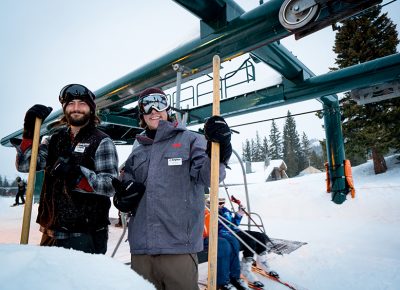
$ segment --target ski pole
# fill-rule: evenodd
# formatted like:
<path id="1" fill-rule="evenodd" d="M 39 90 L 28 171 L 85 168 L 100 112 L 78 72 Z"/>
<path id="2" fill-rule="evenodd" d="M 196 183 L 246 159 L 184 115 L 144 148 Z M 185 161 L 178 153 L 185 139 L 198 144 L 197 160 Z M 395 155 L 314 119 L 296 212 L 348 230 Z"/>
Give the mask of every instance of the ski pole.
<path id="1" fill-rule="evenodd" d="M 121 243 L 126 233 L 127 229 L 127 213 L 122 213 L 121 211 L 121 219 L 123 227 L 123 231 L 117 243 L 111 256 L 113 258 L 115 255 L 120 246 Z"/>
<path id="2" fill-rule="evenodd" d="M 218 231 L 218 200 L 219 178 L 220 148 L 220 144 L 212 141 L 211 152 L 211 165 L 210 188 L 210 209 L 209 242 L 208 265 L 208 278 L 207 289 L 214 290 L 217 286 L 217 253 Z M 216 54 L 213 58 L 213 98 L 212 115 L 220 115 L 220 57 Z"/>
<path id="3" fill-rule="evenodd" d="M 33 198 L 33 194 L 35 181 L 36 173 L 37 160 L 39 148 L 40 130 L 42 119 L 36 117 L 35 122 L 32 149 L 30 164 L 28 178 L 26 193 L 26 199 L 25 203 L 23 219 L 21 235 L 20 244 L 28 244 L 29 236 L 30 224 L 32 208 Z"/>
<path id="4" fill-rule="evenodd" d="M 235 228 L 253 240 L 260 245 L 267 249 L 266 245 L 260 241 L 258 240 L 247 232 L 239 227 L 235 224 L 230 221 L 224 217 L 220 215 L 218 215 L 218 221 L 226 228 L 247 248 L 254 254 L 256 254 L 256 252 L 246 243 L 237 235 L 237 233 L 232 230 L 229 226 L 229 225 Z M 206 205 L 205 208 L 209 210 L 209 209 Z"/>

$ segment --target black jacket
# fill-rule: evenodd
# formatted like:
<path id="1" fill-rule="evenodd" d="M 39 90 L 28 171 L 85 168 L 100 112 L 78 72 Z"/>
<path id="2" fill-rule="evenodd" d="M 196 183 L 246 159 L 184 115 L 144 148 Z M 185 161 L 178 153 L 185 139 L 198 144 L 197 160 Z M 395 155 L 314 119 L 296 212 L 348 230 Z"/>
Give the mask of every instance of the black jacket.
<path id="1" fill-rule="evenodd" d="M 104 227 L 110 224 L 108 216 L 111 203 L 109 197 L 90 193 L 77 191 L 76 186 L 83 176 L 80 171 L 79 165 L 94 171 L 94 159 L 96 151 L 101 141 L 108 136 L 93 126 L 86 126 L 80 130 L 72 142 L 68 128 L 61 128 L 51 136 L 48 147 L 48 154 L 45 172 L 44 182 L 41 194 L 37 222 L 42 226 L 48 229 L 63 232 L 91 232 Z M 55 165 L 60 158 L 69 159 L 73 167 L 66 177 L 52 174 Z"/>

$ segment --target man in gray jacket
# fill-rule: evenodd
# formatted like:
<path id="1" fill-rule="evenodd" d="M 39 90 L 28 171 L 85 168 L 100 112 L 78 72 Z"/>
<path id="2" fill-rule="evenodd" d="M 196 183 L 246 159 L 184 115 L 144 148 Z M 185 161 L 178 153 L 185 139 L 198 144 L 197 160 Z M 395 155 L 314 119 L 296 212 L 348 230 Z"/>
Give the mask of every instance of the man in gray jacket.
<path id="1" fill-rule="evenodd" d="M 230 141 L 230 130 L 223 118 L 216 116 L 210 118 L 205 125 L 205 136 L 189 131 L 172 120 L 168 100 L 163 90 L 151 88 L 142 92 L 138 102 L 141 126 L 146 130 L 136 138 L 137 143 L 125 164 L 124 175 L 112 181 L 117 193 L 113 202 L 120 211 L 134 211 L 134 217 L 130 220 L 128 236 L 131 252 L 132 269 L 156 285 L 156 289 L 175 290 L 185 290 L 198 289 L 198 263 L 196 253 L 202 251 L 203 247 L 202 235 L 204 223 L 204 187 L 210 185 L 210 153 L 211 141 L 220 143 L 221 150 L 220 179 L 225 179 L 225 166 L 232 152 Z"/>

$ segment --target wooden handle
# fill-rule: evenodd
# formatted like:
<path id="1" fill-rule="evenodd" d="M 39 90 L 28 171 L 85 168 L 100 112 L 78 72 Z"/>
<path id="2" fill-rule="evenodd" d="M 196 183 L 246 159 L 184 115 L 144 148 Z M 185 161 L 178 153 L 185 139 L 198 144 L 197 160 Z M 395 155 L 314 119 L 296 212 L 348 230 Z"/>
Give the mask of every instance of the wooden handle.
<path id="1" fill-rule="evenodd" d="M 219 172 L 220 156 L 219 143 L 212 142 L 211 153 L 211 169 L 210 192 L 210 210 L 209 241 L 208 264 L 208 284 L 207 289 L 216 289 L 217 285 L 216 281 L 217 273 L 217 260 L 218 238 L 218 201 L 219 179 Z M 220 59 L 218 55 L 213 56 L 213 100 L 212 115 L 220 115 Z"/>
<path id="2" fill-rule="evenodd" d="M 33 140 L 31 157 L 28 178 L 26 193 L 26 197 L 24 209 L 23 221 L 21 235 L 20 244 L 28 244 L 29 236 L 30 224 L 32 208 L 33 198 L 33 194 L 35 182 L 36 172 L 37 159 L 39 146 L 40 133 L 40 129 L 42 121 L 40 118 L 36 118 L 35 121 L 34 133 Z"/>

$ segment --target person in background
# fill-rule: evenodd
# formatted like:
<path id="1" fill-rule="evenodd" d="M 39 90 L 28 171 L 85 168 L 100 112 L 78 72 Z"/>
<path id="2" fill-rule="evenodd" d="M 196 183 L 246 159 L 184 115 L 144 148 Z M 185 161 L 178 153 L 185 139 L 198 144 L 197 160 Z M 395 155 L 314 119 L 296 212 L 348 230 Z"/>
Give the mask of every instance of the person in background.
<path id="1" fill-rule="evenodd" d="M 217 290 L 226 290 L 231 289 L 244 290 L 248 289 L 244 281 L 240 277 L 241 272 L 239 259 L 240 245 L 238 239 L 220 222 L 218 222 L 218 234 L 217 265 Z M 210 214 L 209 207 L 209 200 L 207 200 L 207 206 L 205 210 L 205 221 L 203 234 L 204 242 L 204 246 L 207 250 L 209 241 L 208 239 Z M 218 203 L 219 215 L 225 204 L 225 198 L 219 198 L 219 205 Z"/>
<path id="2" fill-rule="evenodd" d="M 26 191 L 26 185 L 25 181 L 21 179 L 22 178 L 18 176 L 16 179 L 18 190 L 16 194 L 15 201 L 16 202 L 12 205 L 15 206 L 16 206 L 20 204 L 25 204 L 24 195 Z M 19 199 L 21 198 L 21 203 L 19 203 Z"/>
<path id="3" fill-rule="evenodd" d="M 37 170 L 44 170 L 44 183 L 41 192 L 37 219 L 42 233 L 41 246 L 54 246 L 74 249 L 89 253 L 102 254 L 106 253 L 108 237 L 109 211 L 111 204 L 110 197 L 114 196 L 114 189 L 112 185 L 112 178 L 118 175 L 118 158 L 116 148 L 109 136 L 95 127 L 100 121 L 96 114 L 95 95 L 83 85 L 77 84 L 71 84 L 64 87 L 59 94 L 59 98 L 64 114 L 57 127 L 48 139 L 44 139 L 39 149 Z M 33 135 L 36 117 L 45 120 L 50 113 L 52 108 L 37 104 L 30 108 L 25 115 L 22 143 L 13 143 L 17 150 L 16 168 L 19 172 L 28 172 L 30 160 Z"/>
<path id="4" fill-rule="evenodd" d="M 219 214 L 224 217 L 228 221 L 236 226 L 229 225 L 230 227 L 235 233 L 238 236 L 240 244 L 240 250 L 243 250 L 243 256 L 240 265 L 242 275 L 251 283 L 258 286 L 262 285 L 258 278 L 254 275 L 252 271 L 253 259 L 253 253 L 247 246 L 257 253 L 256 260 L 256 265 L 269 274 L 278 278 L 279 276 L 276 272 L 271 269 L 267 260 L 267 250 L 266 252 L 267 237 L 264 233 L 248 230 L 242 230 L 238 227 L 245 212 L 243 207 L 239 204 L 238 212 L 233 212 L 225 207 L 220 208 Z M 260 243 L 256 242 L 257 239 Z M 241 242 L 243 241 L 246 245 Z M 228 231 L 227 229 L 224 230 Z"/>
<path id="5" fill-rule="evenodd" d="M 145 131 L 136 137 L 132 152 L 126 161 L 124 173 L 121 179 L 114 179 L 113 182 L 116 192 L 114 199 L 114 205 L 123 212 L 132 212 L 128 227 L 128 238 L 130 246 L 132 269 L 154 284 L 157 289 L 174 290 L 198 290 L 198 266 L 197 253 L 203 250 L 202 234 L 204 223 L 204 187 L 210 185 L 210 155 L 211 141 L 220 143 L 221 153 L 219 171 L 221 180 L 225 179 L 225 167 L 232 152 L 230 129 L 222 117 L 213 116 L 206 121 L 204 128 L 205 137 L 197 133 L 188 130 L 173 120 L 167 95 L 160 88 L 148 88 L 139 95 L 138 102 L 140 125 Z"/>

